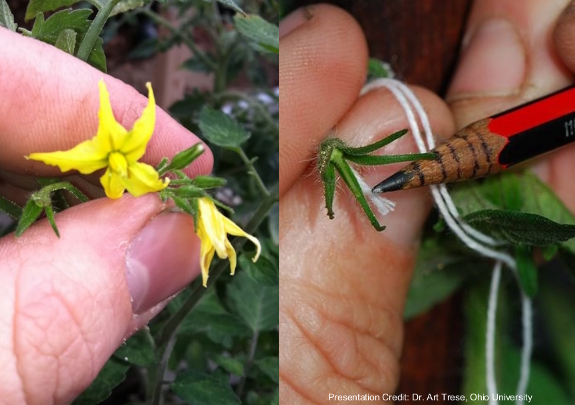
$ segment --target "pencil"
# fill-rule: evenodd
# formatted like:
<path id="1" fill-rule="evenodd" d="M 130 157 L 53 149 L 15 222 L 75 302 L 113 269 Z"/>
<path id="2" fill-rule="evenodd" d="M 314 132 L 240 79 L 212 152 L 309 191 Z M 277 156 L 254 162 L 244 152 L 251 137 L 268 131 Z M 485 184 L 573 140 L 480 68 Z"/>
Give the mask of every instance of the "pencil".
<path id="1" fill-rule="evenodd" d="M 435 184 L 455 182 L 478 178 L 498 173 L 507 168 L 575 141 L 575 85 L 549 95 L 468 125 L 459 131 L 450 139 L 432 150 L 438 157 L 434 160 L 421 160 L 412 162 L 404 168 L 378 184 L 371 190 L 375 193 L 390 192 Z"/>

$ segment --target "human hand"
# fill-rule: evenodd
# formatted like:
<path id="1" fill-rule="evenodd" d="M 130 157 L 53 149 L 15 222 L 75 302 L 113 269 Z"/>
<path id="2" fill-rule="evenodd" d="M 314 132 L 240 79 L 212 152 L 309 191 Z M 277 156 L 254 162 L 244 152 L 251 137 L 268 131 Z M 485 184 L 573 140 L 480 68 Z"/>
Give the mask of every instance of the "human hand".
<path id="1" fill-rule="evenodd" d="M 479 119 L 486 117 L 565 87 L 572 83 L 575 70 L 575 5 L 567 0 L 547 1 L 530 0 L 519 2 L 511 0 L 483 0 L 475 2 L 468 21 L 460 62 L 450 87 L 447 98 L 459 128 Z M 550 185 L 571 211 L 575 212 L 575 183 L 572 178 L 575 167 L 573 156 L 575 146 L 568 146 L 538 160 L 534 167 L 537 174 Z"/>
<path id="2" fill-rule="evenodd" d="M 0 239 L 0 365 L 0 404 L 65 404 L 71 402 L 94 379 L 105 362 L 125 338 L 144 325 L 163 308 L 166 299 L 185 286 L 199 274 L 199 240 L 196 235 L 191 217 L 183 214 L 168 213 L 156 194 L 135 199 L 128 195 L 118 200 L 100 199 L 73 207 L 59 214 L 57 220 L 62 238 L 57 238 L 44 218 L 17 239 L 10 235 Z M 23 159 L 31 153 L 67 149 L 95 135 L 99 102 L 98 81 L 103 77 L 108 87 L 115 116 L 124 127 L 131 128 L 147 103 L 147 99 L 125 84 L 102 73 L 53 47 L 0 28 L 1 59 L 0 66 L 0 193 L 20 203 L 24 203 L 28 187 L 38 186 L 31 176 L 61 176 L 59 169 Z M 199 140 L 158 108 L 155 131 L 143 160 L 156 165 L 163 156 L 171 156 L 195 143 Z M 74 176 L 82 189 L 92 195 L 103 195 L 97 176 Z M 206 151 L 186 172 L 191 176 L 209 173 L 213 157 Z"/>
<path id="3" fill-rule="evenodd" d="M 283 402 L 291 404 L 326 403 L 329 395 L 372 394 L 394 393 L 399 377 L 398 362 L 402 344 L 402 313 L 416 252 L 418 236 L 432 201 L 424 189 L 389 194 L 397 204 L 396 211 L 385 219 L 386 231 L 379 233 L 375 232 L 352 197 L 341 191 L 336 201 L 335 220 L 330 221 L 326 214 L 319 177 L 311 163 L 320 142 L 336 124 L 338 137 L 355 147 L 367 144 L 408 126 L 403 112 L 390 93 L 384 90 L 373 91 L 357 99 L 366 74 L 367 50 L 362 32 L 353 19 L 341 10 L 330 6 L 320 5 L 298 11 L 284 19 L 280 27 L 280 78 L 282 95 L 280 101 L 280 239 L 281 251 L 280 292 L 280 395 Z M 434 133 L 448 137 L 455 133 L 450 111 L 439 98 L 424 89 L 413 88 L 429 115 Z M 394 165 L 372 169 L 364 174 L 371 185 L 393 173 L 399 167 Z M 385 148 L 386 153 L 415 152 L 414 142 L 407 136 Z"/>

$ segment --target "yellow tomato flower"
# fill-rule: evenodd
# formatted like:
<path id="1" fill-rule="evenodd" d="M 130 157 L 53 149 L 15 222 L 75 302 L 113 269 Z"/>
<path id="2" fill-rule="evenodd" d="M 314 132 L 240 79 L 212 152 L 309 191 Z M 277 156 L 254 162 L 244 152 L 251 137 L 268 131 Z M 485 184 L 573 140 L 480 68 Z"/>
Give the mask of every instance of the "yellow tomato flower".
<path id="1" fill-rule="evenodd" d="M 208 198 L 204 197 L 198 199 L 198 205 L 199 211 L 197 229 L 197 233 L 201 241 L 201 253 L 200 261 L 204 288 L 207 284 L 208 274 L 210 265 L 215 252 L 221 260 L 229 257 L 231 272 L 233 276 L 236 266 L 236 253 L 233 247 L 227 238 L 227 234 L 245 237 L 255 244 L 257 251 L 252 261 L 256 262 L 261 252 L 261 246 L 258 239 L 246 233 L 232 221 L 220 213 L 213 202 Z"/>
<path id="2" fill-rule="evenodd" d="M 161 180 L 154 167 L 138 161 L 144 154 L 155 127 L 155 101 L 153 92 L 150 82 L 146 84 L 149 92 L 148 103 L 141 116 L 134 124 L 133 128 L 129 132 L 115 120 L 112 110 L 107 89 L 103 80 L 99 80 L 100 95 L 99 124 L 97 134 L 94 138 L 81 143 L 69 150 L 46 153 L 33 153 L 26 158 L 41 161 L 47 164 L 59 167 L 61 171 L 77 170 L 83 174 L 90 174 L 99 169 L 108 168 L 100 180 L 107 196 L 112 199 L 120 198 L 126 189 L 135 197 L 151 192 L 159 191 L 168 186 L 169 179 Z"/>

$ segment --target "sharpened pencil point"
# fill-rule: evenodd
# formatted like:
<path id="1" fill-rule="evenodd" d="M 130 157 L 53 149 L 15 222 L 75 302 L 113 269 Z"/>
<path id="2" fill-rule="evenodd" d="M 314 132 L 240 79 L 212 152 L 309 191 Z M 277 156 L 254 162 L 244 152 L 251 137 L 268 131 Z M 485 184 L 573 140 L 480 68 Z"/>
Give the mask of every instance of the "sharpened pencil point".
<path id="1" fill-rule="evenodd" d="M 405 184 L 409 182 L 413 176 L 413 174 L 404 172 L 405 171 L 399 171 L 381 182 L 372 188 L 372 193 L 381 193 L 402 190 Z"/>

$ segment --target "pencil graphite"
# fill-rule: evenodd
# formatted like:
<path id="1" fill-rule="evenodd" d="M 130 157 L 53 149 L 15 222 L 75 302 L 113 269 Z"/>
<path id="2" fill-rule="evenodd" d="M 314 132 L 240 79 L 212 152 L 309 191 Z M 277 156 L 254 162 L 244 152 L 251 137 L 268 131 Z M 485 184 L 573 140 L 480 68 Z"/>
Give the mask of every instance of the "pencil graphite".
<path id="1" fill-rule="evenodd" d="M 457 182 L 495 174 L 509 167 L 575 141 L 575 86 L 574 86 L 471 124 L 458 131 L 452 138 L 432 150 L 438 157 L 434 160 L 415 161 L 375 186 L 372 191 L 377 193 L 408 189 L 435 184 Z"/>

